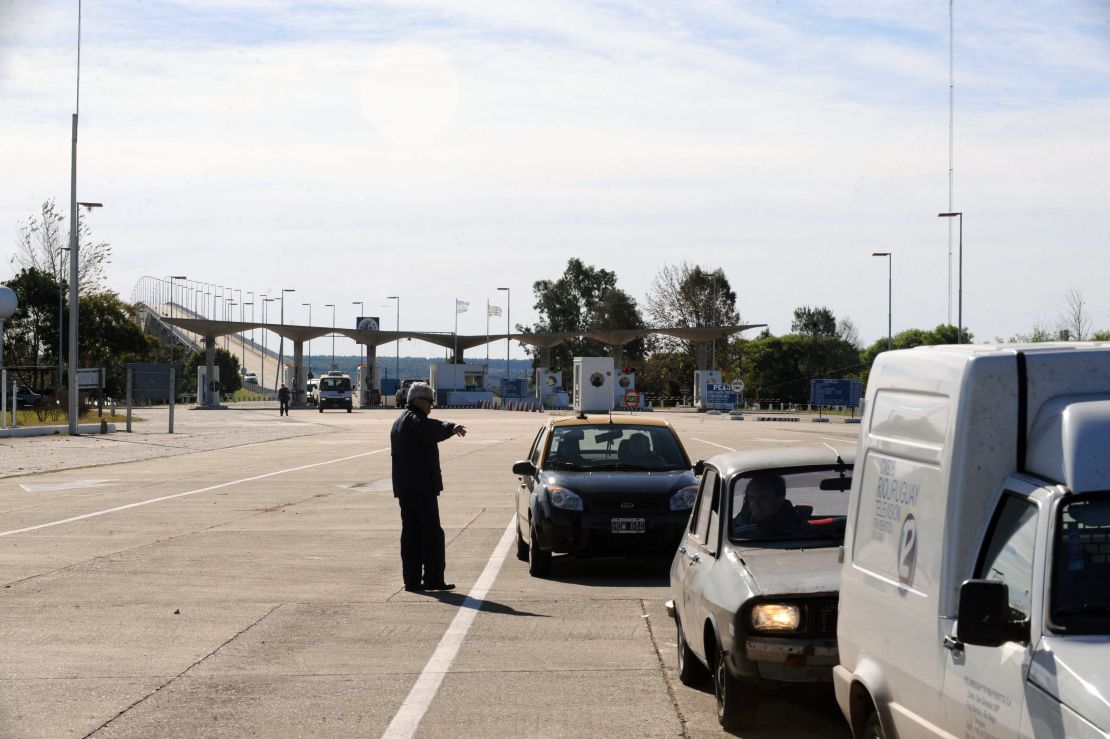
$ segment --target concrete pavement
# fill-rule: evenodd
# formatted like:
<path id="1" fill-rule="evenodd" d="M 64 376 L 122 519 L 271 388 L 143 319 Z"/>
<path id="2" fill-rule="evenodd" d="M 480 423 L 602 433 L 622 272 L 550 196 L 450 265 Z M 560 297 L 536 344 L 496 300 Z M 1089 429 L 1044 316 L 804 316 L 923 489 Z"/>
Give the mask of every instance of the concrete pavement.
<path id="1" fill-rule="evenodd" d="M 155 416 L 134 435 L 4 440 L 0 454 L 0 736 L 382 736 L 462 608 L 480 606 L 418 724 L 416 736 L 719 736 L 711 691 L 683 687 L 675 674 L 674 623 L 664 615 L 668 560 L 556 560 L 553 578 L 535 580 L 509 550 L 481 604 L 466 600 L 513 517 L 511 462 L 523 457 L 545 415 L 526 413 L 438 410 L 435 415 L 468 424 L 470 435 L 441 445 L 447 490 L 440 500 L 448 547 L 448 579 L 460 585 L 454 593 L 412 594 L 400 589 L 399 516 L 389 488 L 388 430 L 396 410 L 357 411 L 352 414 L 297 411 L 281 419 L 275 409 L 177 412 L 173 436 Z M 729 421 L 725 416 L 669 415 L 695 459 L 731 449 L 834 439 L 853 444 L 857 428 Z M 759 725 L 745 736 L 848 736 L 828 687 L 791 689 L 768 694 Z"/>

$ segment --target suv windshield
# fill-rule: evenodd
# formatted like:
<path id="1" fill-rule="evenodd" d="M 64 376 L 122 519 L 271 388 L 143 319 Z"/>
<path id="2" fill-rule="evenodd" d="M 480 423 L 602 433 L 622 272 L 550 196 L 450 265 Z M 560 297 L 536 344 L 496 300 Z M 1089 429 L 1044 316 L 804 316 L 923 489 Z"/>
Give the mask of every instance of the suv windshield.
<path id="1" fill-rule="evenodd" d="M 806 545 L 837 545 L 843 542 L 852 468 L 844 464 L 754 471 L 735 477 L 732 484 L 729 533 L 730 539 L 736 542 L 769 541 L 806 541 Z"/>
<path id="2" fill-rule="evenodd" d="M 1110 591 L 1106 588 L 1110 579 L 1110 492 L 1066 497 L 1059 506 L 1056 519 L 1051 589 L 1051 619 L 1055 630 L 1071 633 L 1102 634 L 1110 633 Z"/>
<path id="3" fill-rule="evenodd" d="M 545 458 L 545 466 L 557 469 L 654 471 L 662 470 L 689 469 L 690 464 L 672 429 L 665 426 L 641 426 L 606 424 L 557 427 L 553 430 Z"/>

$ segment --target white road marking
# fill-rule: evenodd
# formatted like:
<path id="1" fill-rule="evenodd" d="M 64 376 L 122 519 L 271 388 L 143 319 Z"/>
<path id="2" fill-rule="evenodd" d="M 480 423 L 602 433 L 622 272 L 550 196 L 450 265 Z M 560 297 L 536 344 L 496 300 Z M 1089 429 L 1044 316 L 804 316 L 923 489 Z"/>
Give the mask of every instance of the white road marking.
<path id="1" fill-rule="evenodd" d="M 251 477 L 226 482 L 202 488 L 142 501 L 46 523 L 8 531 L 0 532 L 1 537 L 47 528 L 159 502 L 211 491 L 247 482 L 255 481 L 291 472 L 342 462 L 388 451 L 388 448 L 384 448 L 336 459 L 271 472 Z"/>
<path id="2" fill-rule="evenodd" d="M 801 442 L 803 440 L 795 439 L 782 439 L 766 437 L 758 437 L 753 439 L 753 441 L 772 443 L 792 444 Z"/>
<path id="3" fill-rule="evenodd" d="M 414 736 L 419 724 L 430 705 L 451 665 L 504 561 L 515 536 L 515 514 L 480 575 L 400 708 L 382 735 L 383 739 L 407 739 Z"/>
<path id="4" fill-rule="evenodd" d="M 691 437 L 693 440 L 708 444 L 730 451 L 737 451 L 733 448 L 729 447 L 719 444 L 702 439 L 695 437 Z"/>
<path id="5" fill-rule="evenodd" d="M 823 436 L 818 438 L 820 438 L 831 441 L 834 441 L 838 443 L 845 443 L 858 444 L 858 437 L 852 437 L 848 438 L 842 437 L 827 437 Z"/>
<path id="6" fill-rule="evenodd" d="M 103 480 L 96 479 L 71 482 L 19 484 L 26 492 L 50 492 L 90 488 L 97 488 L 109 486 L 113 482 L 110 480 Z"/>

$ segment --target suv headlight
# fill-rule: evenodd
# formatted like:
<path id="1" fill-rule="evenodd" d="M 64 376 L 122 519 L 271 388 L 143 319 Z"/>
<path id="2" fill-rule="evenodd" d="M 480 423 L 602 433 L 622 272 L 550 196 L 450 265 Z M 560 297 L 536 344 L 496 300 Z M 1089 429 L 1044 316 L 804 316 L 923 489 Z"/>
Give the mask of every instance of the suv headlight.
<path id="1" fill-rule="evenodd" d="M 698 485 L 692 485 L 683 488 L 672 495 L 670 499 L 669 506 L 671 511 L 677 511 L 692 509 L 697 493 Z"/>
<path id="2" fill-rule="evenodd" d="M 794 605 L 770 603 L 756 604 L 751 611 L 750 617 L 752 628 L 757 631 L 764 632 L 789 632 L 796 631 L 800 624 L 800 609 Z"/>
<path id="3" fill-rule="evenodd" d="M 582 499 L 575 493 L 561 486 L 547 485 L 545 487 L 550 501 L 555 507 L 567 510 L 583 511 L 584 507 Z"/>

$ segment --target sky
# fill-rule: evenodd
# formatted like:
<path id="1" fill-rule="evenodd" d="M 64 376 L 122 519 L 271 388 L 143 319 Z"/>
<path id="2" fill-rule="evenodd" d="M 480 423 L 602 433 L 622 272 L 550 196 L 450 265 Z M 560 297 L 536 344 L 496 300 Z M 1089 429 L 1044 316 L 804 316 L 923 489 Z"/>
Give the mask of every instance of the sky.
<path id="1" fill-rule="evenodd" d="M 798 306 L 824 306 L 854 323 L 864 344 L 886 337 L 889 307 L 894 332 L 957 322 L 959 315 L 979 342 L 1058 327 L 1070 293 L 1082 296 L 1093 330 L 1110 330 L 1110 3 L 1105 0 L 978 2 L 641 0 L 443 0 L 288 2 L 261 0 L 86 0 L 82 3 L 78 98 L 78 0 L 0 0 L 0 280 L 10 277 L 19 226 L 50 197 L 69 214 L 72 114 L 79 109 L 77 200 L 104 203 L 86 219 L 94 237 L 113 244 L 106 286 L 129 300 L 141 278 L 177 275 L 259 296 L 288 289 L 285 321 L 303 324 L 328 325 L 353 326 L 360 302 L 389 329 L 413 330 L 486 333 L 486 300 L 508 311 L 513 325 L 535 323 L 533 282 L 559 278 L 571 256 L 616 273 L 619 286 L 644 306 L 656 275 L 669 263 L 721 268 L 737 293 L 741 319 L 786 334 Z M 442 349 L 413 341 L 402 354 L 440 356 Z M 960 260 L 957 221 L 936 215 L 963 211 L 963 254 Z M 490 320 L 490 332 L 505 333 L 505 313 Z M 353 343 L 341 338 L 337 353 L 356 353 Z M 455 313 L 455 300 L 470 301 L 467 313 Z"/>

